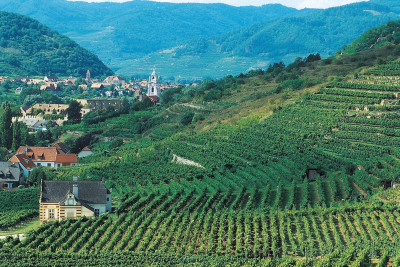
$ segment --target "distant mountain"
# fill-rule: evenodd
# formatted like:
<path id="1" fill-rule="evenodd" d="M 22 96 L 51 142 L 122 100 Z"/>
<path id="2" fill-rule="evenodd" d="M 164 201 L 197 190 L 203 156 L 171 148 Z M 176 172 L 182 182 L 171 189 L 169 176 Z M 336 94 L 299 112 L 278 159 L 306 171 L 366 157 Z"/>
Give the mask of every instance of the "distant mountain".
<path id="1" fill-rule="evenodd" d="M 305 56 L 311 53 L 319 53 L 325 56 L 332 55 L 345 44 L 349 44 L 367 30 L 385 23 L 388 21 L 400 18 L 396 9 L 400 8 L 400 3 L 395 2 L 387 5 L 370 2 L 365 2 L 322 10 L 311 10 L 305 13 L 272 21 L 259 23 L 223 34 L 214 38 L 194 40 L 170 50 L 160 51 L 132 63 L 126 63 L 126 66 L 147 69 L 155 62 L 166 76 L 172 76 L 174 72 L 180 73 L 183 77 L 222 77 L 228 74 L 238 74 L 254 68 L 266 68 L 270 63 L 282 61 L 289 63 L 299 56 Z M 119 70 L 122 73 L 129 72 L 127 68 Z"/>
<path id="2" fill-rule="evenodd" d="M 61 76 L 76 75 L 83 76 L 89 68 L 93 76 L 107 75 L 113 72 L 101 62 L 97 57 L 81 47 L 69 38 L 54 31 L 35 20 L 28 17 L 12 13 L 4 12 L 0 12 L 0 75 L 57 75 Z"/>
<path id="3" fill-rule="evenodd" d="M 260 7 L 236 7 L 220 4 L 176 4 L 145 1 L 135 1 L 123 3 L 99 3 L 73 2 L 62 0 L 3 0 L 0 4 L 0 10 L 12 11 L 30 16 L 73 39 L 90 51 L 94 53 L 117 73 L 124 75 L 147 75 L 155 64 L 164 79 L 189 79 L 218 78 L 230 74 L 238 74 L 254 68 L 265 68 L 271 63 L 279 61 L 291 62 L 297 57 L 319 52 L 322 56 L 332 55 L 345 44 L 349 44 L 362 33 L 371 28 L 376 27 L 389 21 L 400 19 L 400 2 L 392 0 L 373 0 L 324 10 L 314 9 L 297 10 L 279 5 L 267 5 Z"/>
<path id="4" fill-rule="evenodd" d="M 97 55 L 107 64 L 115 70 L 119 69 L 123 61 L 142 57 L 152 52 L 176 46 L 198 37 L 208 38 L 259 22 L 290 16 L 303 12 L 280 5 L 269 5 L 261 7 L 237 7 L 221 4 L 176 4 L 145 1 L 136 1 L 121 3 L 98 3 L 76 2 L 61 0 L 3 0 L 0 4 L 0 10 L 9 11 L 27 15 L 68 36 L 84 47 Z M 134 73 L 136 68 L 131 67 L 127 73 Z"/>

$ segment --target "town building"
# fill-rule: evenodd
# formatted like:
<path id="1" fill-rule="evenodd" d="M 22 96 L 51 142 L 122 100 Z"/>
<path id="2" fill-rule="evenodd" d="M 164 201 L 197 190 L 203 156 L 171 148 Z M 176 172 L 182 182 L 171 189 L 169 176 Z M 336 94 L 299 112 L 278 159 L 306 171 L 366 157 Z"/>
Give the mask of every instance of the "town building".
<path id="1" fill-rule="evenodd" d="M 159 97 L 161 91 L 161 87 L 158 75 L 156 72 L 156 69 L 154 68 L 152 73 L 150 77 L 149 76 L 148 87 L 147 96 L 154 96 Z"/>
<path id="2" fill-rule="evenodd" d="M 90 70 L 87 70 L 86 76 L 85 80 L 87 84 L 92 83 Z"/>
<path id="3" fill-rule="evenodd" d="M 93 83 L 90 88 L 95 90 L 99 90 L 100 91 L 104 89 L 104 85 L 101 83 Z"/>
<path id="4" fill-rule="evenodd" d="M 25 183 L 25 179 L 23 171 L 18 163 L 11 162 L 7 161 L 3 161 L 1 162 L 0 163 L 0 188 L 3 189 L 8 189 L 15 188 L 19 185 Z"/>
<path id="5" fill-rule="evenodd" d="M 21 94 L 23 90 L 23 87 L 19 87 L 15 89 L 15 94 Z"/>
<path id="6" fill-rule="evenodd" d="M 92 110 L 104 110 L 108 108 L 108 107 L 112 105 L 115 106 L 116 109 L 120 109 L 122 106 L 122 102 L 119 100 L 121 99 L 79 99 L 75 100 L 78 101 L 83 107 L 88 108 Z"/>
<path id="7" fill-rule="evenodd" d="M 50 167 L 56 169 L 66 166 L 73 166 L 78 164 L 77 158 L 77 154 L 66 154 L 61 150 L 60 150 L 55 147 L 39 147 L 21 146 L 16 150 L 16 155 L 25 154 L 28 158 L 32 160 L 36 166 L 41 166 Z"/>
<path id="8" fill-rule="evenodd" d="M 24 154 L 17 154 L 15 155 L 9 159 L 9 162 L 18 163 L 21 168 L 23 172 L 23 176 L 26 178 L 28 177 L 30 173 L 36 166 L 34 162 L 29 157 Z"/>
<path id="9" fill-rule="evenodd" d="M 69 148 L 63 143 L 61 142 L 57 142 L 59 143 L 56 143 L 52 146 L 55 147 L 60 153 L 62 152 L 66 154 L 69 154 L 71 152 Z"/>
<path id="10" fill-rule="evenodd" d="M 47 91 L 55 93 L 60 93 L 60 85 L 59 87 L 58 83 L 47 83 L 45 84 L 40 86 L 40 90 L 45 91 Z"/>
<path id="11" fill-rule="evenodd" d="M 117 85 L 115 86 L 121 85 L 125 85 L 126 83 L 126 81 L 124 79 L 119 76 L 108 76 L 103 82 L 103 83 L 111 85 Z"/>
<path id="12" fill-rule="evenodd" d="M 59 80 L 57 76 L 45 76 L 44 79 L 45 82 L 58 82 L 58 80 Z"/>
<path id="13" fill-rule="evenodd" d="M 67 104 L 45 104 L 37 103 L 39 104 L 35 104 L 32 108 L 35 110 L 40 110 L 45 114 L 66 114 L 66 110 L 68 109 L 69 105 Z"/>
<path id="14" fill-rule="evenodd" d="M 39 201 L 40 207 L 40 222 L 44 223 L 52 221 L 61 221 L 70 218 L 91 217 L 95 217 L 105 213 L 112 211 L 112 196 L 111 191 L 106 188 L 103 181 L 78 181 L 77 177 L 74 177 L 73 181 L 48 181 L 42 180 L 41 185 L 41 192 Z"/>

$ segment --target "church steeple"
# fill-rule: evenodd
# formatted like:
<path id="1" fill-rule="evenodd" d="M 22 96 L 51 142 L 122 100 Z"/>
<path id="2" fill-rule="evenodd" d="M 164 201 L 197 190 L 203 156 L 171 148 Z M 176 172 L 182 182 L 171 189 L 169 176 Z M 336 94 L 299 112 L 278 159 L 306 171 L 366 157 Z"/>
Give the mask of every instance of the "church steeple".
<path id="1" fill-rule="evenodd" d="M 149 78 L 148 86 L 148 90 L 147 95 L 150 96 L 159 96 L 161 88 L 158 75 L 156 72 L 156 68 L 154 65 L 153 71 Z"/>
<path id="2" fill-rule="evenodd" d="M 91 81 L 91 77 L 90 70 L 87 70 L 86 77 L 85 81 L 88 83 L 92 82 Z"/>

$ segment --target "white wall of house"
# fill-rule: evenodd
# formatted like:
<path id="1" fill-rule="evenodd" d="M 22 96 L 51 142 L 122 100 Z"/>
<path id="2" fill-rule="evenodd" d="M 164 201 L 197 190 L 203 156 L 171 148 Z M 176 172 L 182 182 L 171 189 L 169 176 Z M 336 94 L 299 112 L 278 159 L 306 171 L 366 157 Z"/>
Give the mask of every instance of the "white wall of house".
<path id="1" fill-rule="evenodd" d="M 65 217 L 68 218 L 75 218 L 76 216 L 76 207 L 67 208 L 66 206 L 65 211 Z"/>
<path id="2" fill-rule="evenodd" d="M 94 212 L 83 206 L 82 207 L 82 216 L 90 217 L 94 217 Z"/>
<path id="3" fill-rule="evenodd" d="M 56 170 L 61 167 L 66 166 L 74 166 L 78 164 L 76 163 L 72 163 L 68 165 L 68 164 L 59 163 L 56 163 L 55 162 L 54 167 Z"/>
<path id="4" fill-rule="evenodd" d="M 107 194 L 107 199 L 106 210 L 107 212 L 111 212 L 112 210 L 112 196 L 111 194 Z"/>
<path id="5" fill-rule="evenodd" d="M 95 209 L 98 209 L 99 210 L 99 214 L 103 214 L 106 213 L 107 209 L 106 211 L 106 204 L 91 204 L 89 205 Z"/>
<path id="6" fill-rule="evenodd" d="M 38 166 L 50 167 L 55 168 L 55 162 L 38 161 L 37 161 L 34 161 L 35 165 Z"/>

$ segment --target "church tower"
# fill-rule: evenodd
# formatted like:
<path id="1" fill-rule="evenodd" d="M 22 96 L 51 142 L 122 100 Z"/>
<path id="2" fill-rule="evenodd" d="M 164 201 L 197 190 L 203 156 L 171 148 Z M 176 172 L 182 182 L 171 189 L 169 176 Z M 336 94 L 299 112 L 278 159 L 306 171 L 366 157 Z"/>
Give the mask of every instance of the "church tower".
<path id="1" fill-rule="evenodd" d="M 160 84 L 158 75 L 157 75 L 155 67 L 154 67 L 153 71 L 150 77 L 149 76 L 148 87 L 147 96 L 155 96 L 159 97 L 161 89 L 161 85 Z"/>
<path id="2" fill-rule="evenodd" d="M 85 83 L 91 83 L 91 77 L 90 70 L 87 70 L 86 77 L 85 81 L 87 82 Z"/>

